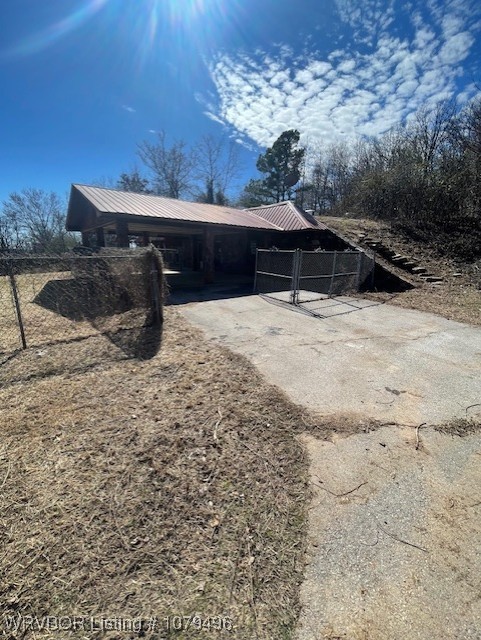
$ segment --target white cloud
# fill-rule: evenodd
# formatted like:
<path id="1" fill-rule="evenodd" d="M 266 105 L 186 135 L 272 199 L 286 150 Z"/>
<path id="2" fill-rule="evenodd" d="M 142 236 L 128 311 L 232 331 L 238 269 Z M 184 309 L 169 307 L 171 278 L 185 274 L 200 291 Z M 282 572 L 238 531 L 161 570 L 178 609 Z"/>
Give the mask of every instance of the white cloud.
<path id="1" fill-rule="evenodd" d="M 337 49 L 326 56 L 314 53 L 308 57 L 295 56 L 289 47 L 283 46 L 277 57 L 262 51 L 234 56 L 220 55 L 210 66 L 211 76 L 217 91 L 217 104 L 211 100 L 206 114 L 212 119 L 231 127 L 243 142 L 248 138 L 263 146 L 270 145 L 287 127 L 300 129 L 303 141 L 321 139 L 326 142 L 352 138 L 358 135 L 380 135 L 423 105 L 431 105 L 456 93 L 456 83 L 462 71 L 462 64 L 474 44 L 481 12 L 470 0 L 452 0 L 448 10 L 442 0 L 428 0 L 426 9 L 413 11 L 413 5 L 404 6 L 411 20 L 412 34 L 403 38 L 388 29 L 394 17 L 394 0 L 336 0 L 341 18 L 353 31 L 353 41 L 358 44 L 357 50 Z M 467 90 L 466 98 L 473 93 Z"/>
<path id="2" fill-rule="evenodd" d="M 128 105 L 122 105 L 122 108 L 126 111 L 130 113 L 136 113 L 136 109 Z"/>

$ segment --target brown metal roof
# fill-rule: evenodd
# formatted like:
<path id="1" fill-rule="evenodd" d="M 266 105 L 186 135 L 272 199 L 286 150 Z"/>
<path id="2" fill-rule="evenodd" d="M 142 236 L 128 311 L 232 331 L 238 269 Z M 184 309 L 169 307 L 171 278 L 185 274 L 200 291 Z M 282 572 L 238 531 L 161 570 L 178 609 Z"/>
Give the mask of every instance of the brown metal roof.
<path id="1" fill-rule="evenodd" d="M 249 211 L 237 209 L 230 207 L 182 201 L 153 195 L 142 194 L 76 184 L 72 186 L 72 191 L 67 219 L 67 226 L 69 230 L 80 230 L 79 223 L 78 207 L 77 191 L 101 214 L 123 214 L 167 220 L 176 220 L 197 223 L 205 223 L 228 226 L 279 231 L 283 229 L 272 222 Z M 72 206 L 75 199 L 76 206 Z"/>
<path id="2" fill-rule="evenodd" d="M 313 216 L 301 210 L 293 203 L 289 201 L 247 209 L 249 212 L 254 214 L 282 229 L 285 231 L 297 231 L 313 229 L 327 229 L 327 227 Z"/>

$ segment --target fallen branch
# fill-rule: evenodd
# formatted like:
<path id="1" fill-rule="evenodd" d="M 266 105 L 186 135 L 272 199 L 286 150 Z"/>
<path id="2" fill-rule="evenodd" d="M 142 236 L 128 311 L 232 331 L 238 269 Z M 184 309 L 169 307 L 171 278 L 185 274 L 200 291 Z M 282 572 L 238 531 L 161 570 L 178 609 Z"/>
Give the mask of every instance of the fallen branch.
<path id="1" fill-rule="evenodd" d="M 429 553 L 427 549 L 424 548 L 413 543 L 411 543 L 398 537 L 393 534 L 392 534 L 386 530 L 378 523 L 378 528 L 386 535 L 396 541 L 406 545 L 410 546 L 426 553 Z"/>
<path id="2" fill-rule="evenodd" d="M 421 427 L 426 425 L 425 421 L 424 423 L 422 423 L 416 427 L 416 444 L 415 449 L 418 450 L 420 445 L 419 431 Z"/>
<path id="3" fill-rule="evenodd" d="M 366 480 L 352 489 L 348 491 L 339 494 L 331 491 L 325 487 L 320 484 L 314 483 L 314 484 L 328 493 L 333 496 L 338 497 L 343 497 L 352 493 L 359 489 L 361 487 L 367 484 Z M 319 477 L 318 479 L 320 483 L 322 483 L 322 479 L 321 481 Z"/>
<path id="4" fill-rule="evenodd" d="M 466 413 L 466 418 L 468 415 L 468 410 L 475 407 L 481 406 L 481 403 L 475 403 L 477 404 L 473 404 L 466 407 L 465 411 Z"/>

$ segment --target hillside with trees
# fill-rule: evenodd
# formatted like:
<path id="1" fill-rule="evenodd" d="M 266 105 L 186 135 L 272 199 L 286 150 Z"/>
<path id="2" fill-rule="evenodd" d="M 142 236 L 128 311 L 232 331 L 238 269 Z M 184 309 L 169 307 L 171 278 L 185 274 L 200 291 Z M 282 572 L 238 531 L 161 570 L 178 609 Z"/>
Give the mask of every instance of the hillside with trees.
<path id="1" fill-rule="evenodd" d="M 481 258 L 481 101 L 476 101 L 460 111 L 453 102 L 439 104 L 433 111 L 421 110 L 408 122 L 388 132 L 379 139 L 361 140 L 351 147 L 340 144 L 310 150 L 306 164 L 306 178 L 296 193 L 297 202 L 302 206 L 325 215 L 346 215 L 381 220 L 389 223 L 391 227 L 415 241 L 435 246 L 440 255 L 450 255 L 468 262 Z"/>

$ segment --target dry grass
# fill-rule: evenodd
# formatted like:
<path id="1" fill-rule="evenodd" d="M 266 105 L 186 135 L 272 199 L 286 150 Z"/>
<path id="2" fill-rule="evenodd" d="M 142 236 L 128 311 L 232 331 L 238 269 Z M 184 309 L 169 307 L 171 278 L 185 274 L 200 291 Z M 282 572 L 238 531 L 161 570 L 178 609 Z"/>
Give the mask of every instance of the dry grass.
<path id="1" fill-rule="evenodd" d="M 16 276 L 19 296 L 27 339 L 29 346 L 41 345 L 56 340 L 60 341 L 82 336 L 87 337 L 99 333 L 87 320 L 81 322 L 72 320 L 33 302 L 45 286 L 52 281 L 57 282 L 69 280 L 71 276 L 70 272 L 60 272 L 58 273 L 42 273 L 24 274 Z M 20 333 L 16 321 L 15 310 L 10 289 L 8 277 L 0 277 L 0 352 L 9 352 L 21 347 Z"/>
<path id="2" fill-rule="evenodd" d="M 25 259 L 12 260 L 12 270 L 16 273 L 15 282 L 27 345 L 31 347 L 79 339 L 119 330 L 139 328 L 145 321 L 152 304 L 152 260 L 156 261 L 156 269 L 162 274 L 161 258 L 157 253 L 147 250 L 121 256 L 105 255 L 89 257 L 68 256 L 60 257 L 31 256 Z M 0 359 L 4 358 L 22 346 L 10 278 L 6 276 L 0 276 Z M 0 266 L 5 274 L 6 264 L 0 260 Z M 157 295 L 162 296 L 162 286 Z"/>
<path id="3" fill-rule="evenodd" d="M 126 359 L 126 351 L 101 336 L 70 344 L 23 352 L 0 368 L 2 418 L 0 448 L 1 525 L 0 598 L 4 613 L 17 614 L 143 618 L 173 614 L 233 617 L 235 638 L 289 638 L 298 613 L 298 586 L 302 578 L 306 527 L 307 461 L 295 434 L 308 429 L 325 438 L 332 436 L 333 426 L 318 423 L 292 404 L 276 389 L 265 384 L 255 370 L 242 359 L 206 341 L 172 309 L 168 307 L 161 352 L 149 361 Z M 221 632 L 189 630 L 174 637 L 221 637 Z M 50 637 L 47 631 L 35 635 L 36 639 Z"/>
<path id="4" fill-rule="evenodd" d="M 463 265 L 436 254 L 433 248 L 410 241 L 392 231 L 390 225 L 379 221 L 350 218 L 338 218 L 324 217 L 323 221 L 329 226 L 356 241 L 359 232 L 369 233 L 372 238 L 382 238 L 385 245 L 416 260 L 435 274 L 444 278 L 444 283 L 434 285 L 426 284 L 420 279 L 390 265 L 389 269 L 414 284 L 416 288 L 392 295 L 384 292 L 363 294 L 368 298 L 404 307 L 440 315 L 455 321 L 481 325 L 481 303 L 480 272 L 475 270 L 477 265 Z M 454 278 L 453 273 L 462 273 Z"/>
<path id="5" fill-rule="evenodd" d="M 467 323 L 475 325 L 481 325 L 481 291 L 472 286 L 450 283 L 433 286 L 422 285 L 411 290 L 397 294 L 377 293 L 367 293 L 362 296 L 370 299 L 387 302 L 395 305 L 440 315 L 454 321 Z"/>

